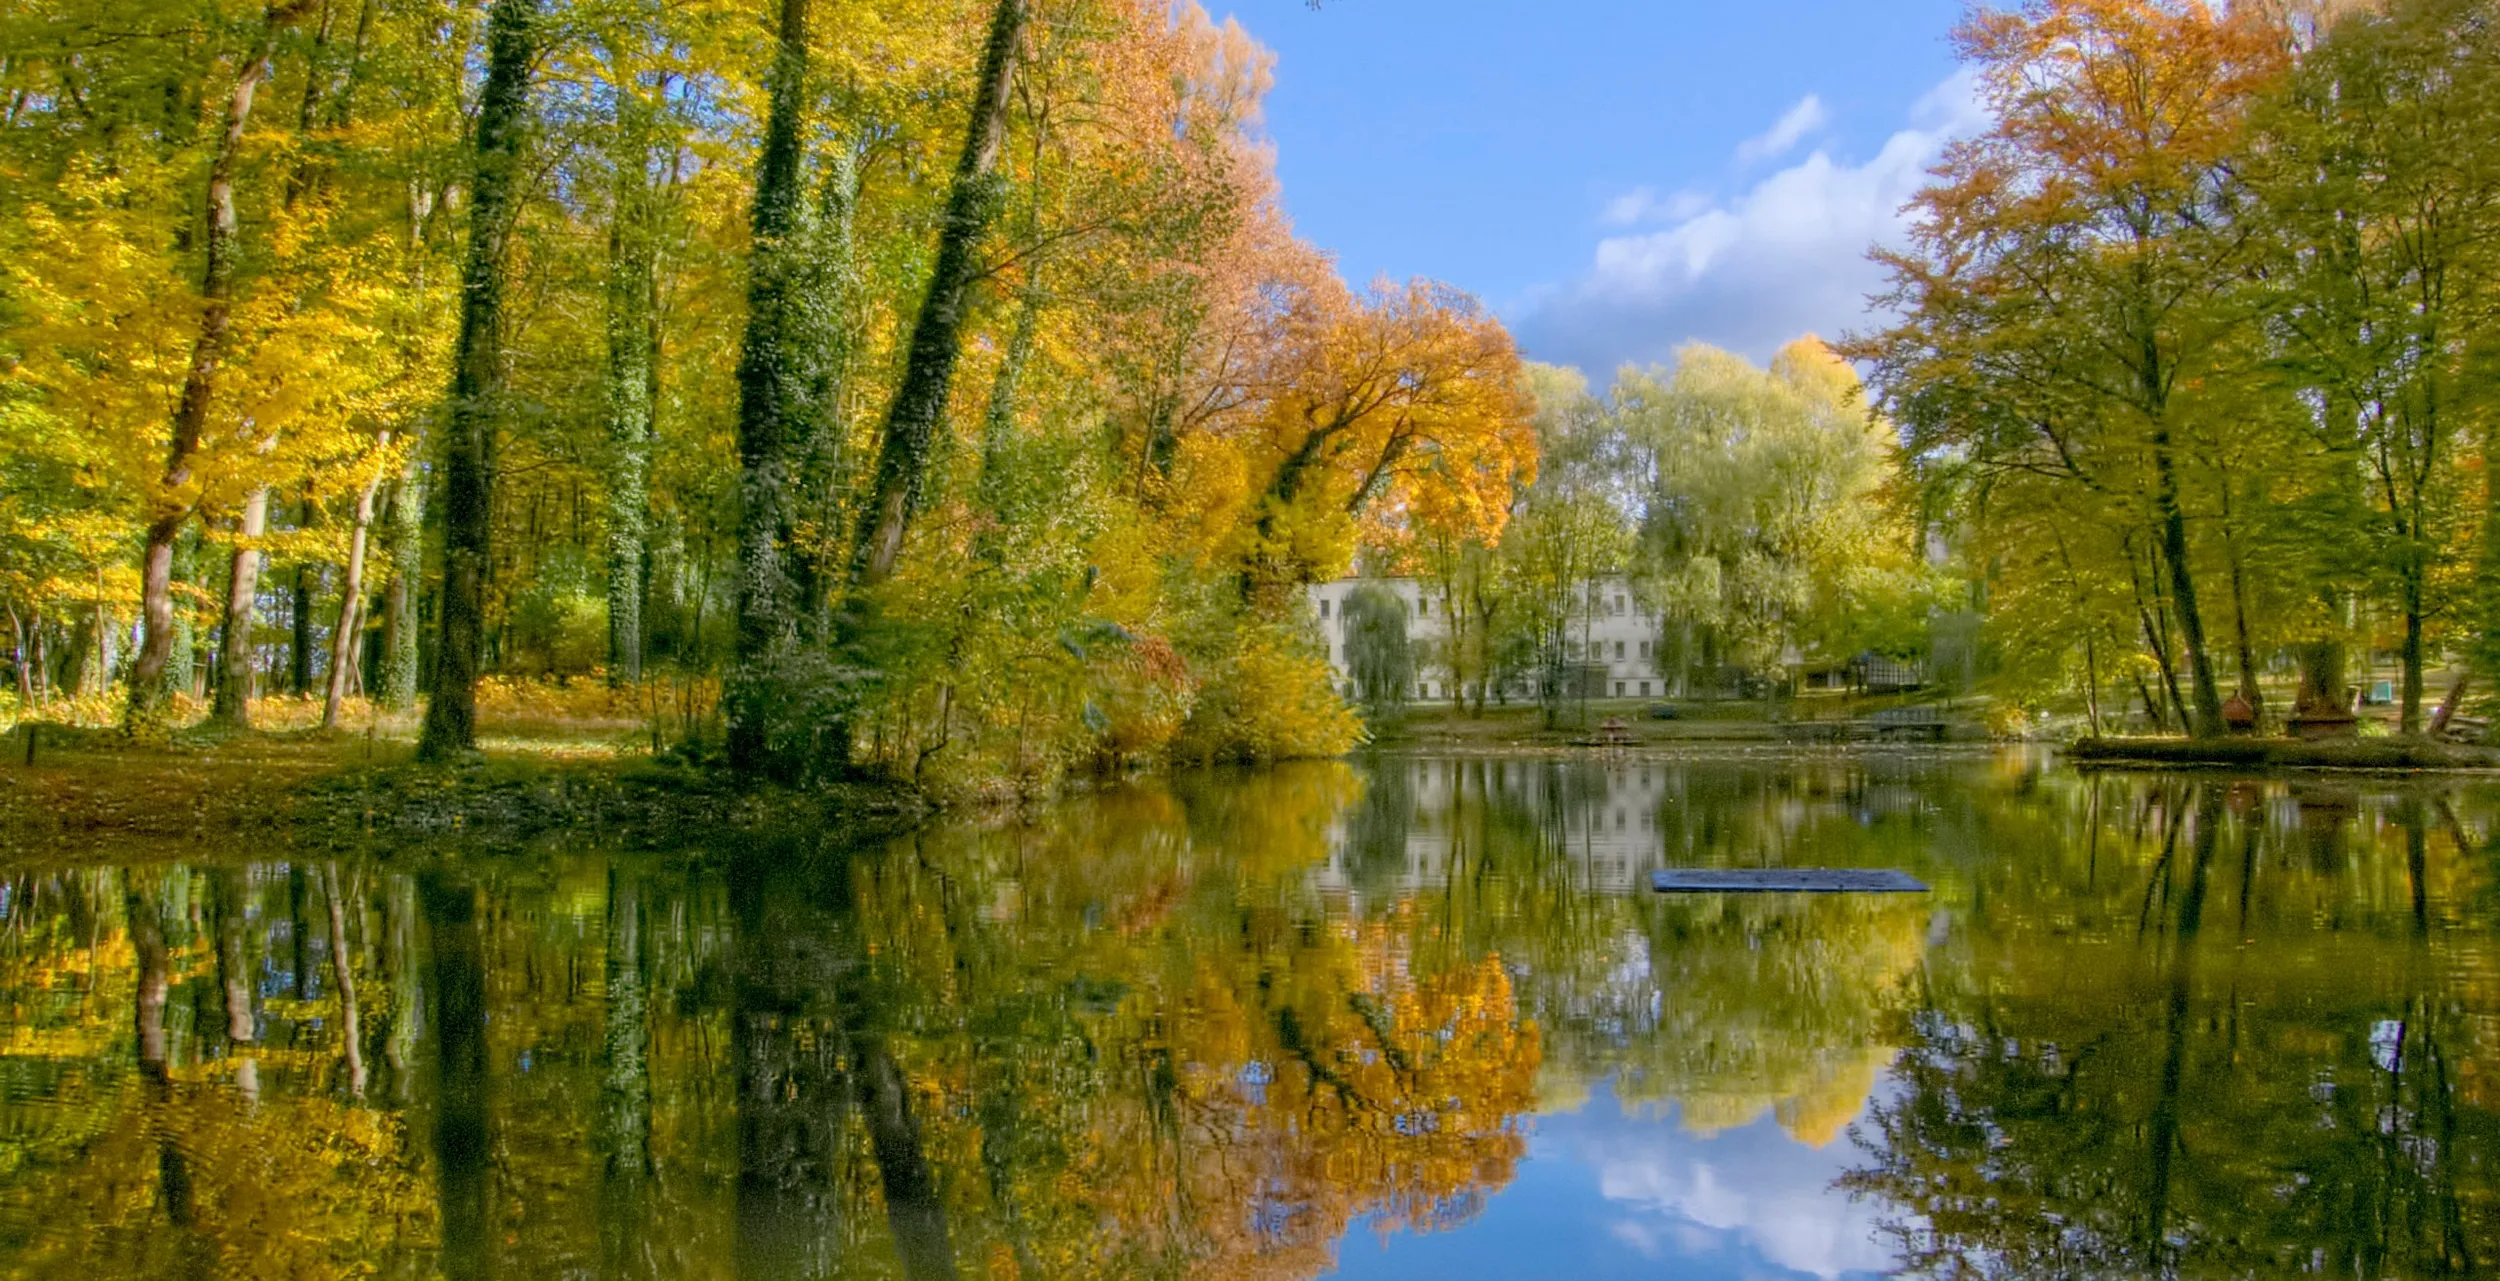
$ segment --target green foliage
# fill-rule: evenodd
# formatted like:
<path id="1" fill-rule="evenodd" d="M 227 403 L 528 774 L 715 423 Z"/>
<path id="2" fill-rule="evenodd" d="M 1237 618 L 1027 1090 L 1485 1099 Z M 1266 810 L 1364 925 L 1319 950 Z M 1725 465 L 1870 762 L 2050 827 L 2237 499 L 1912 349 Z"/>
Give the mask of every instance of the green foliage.
<path id="1" fill-rule="evenodd" d="M 609 640 L 605 593 L 583 556 L 567 554 L 543 562 L 507 605 L 507 651 L 503 656 L 503 669 L 520 674 L 568 678 L 586 675 L 606 662 Z"/>

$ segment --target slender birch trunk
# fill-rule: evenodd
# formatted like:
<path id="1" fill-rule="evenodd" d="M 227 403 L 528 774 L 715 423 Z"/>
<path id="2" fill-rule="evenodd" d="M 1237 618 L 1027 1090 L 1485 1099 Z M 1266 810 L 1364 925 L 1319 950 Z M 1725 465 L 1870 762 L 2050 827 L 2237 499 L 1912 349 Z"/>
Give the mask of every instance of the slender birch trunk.
<path id="1" fill-rule="evenodd" d="M 349 674 L 357 664 L 364 601 L 363 582 L 369 535 L 384 470 L 378 461 L 374 472 L 358 494 L 344 576 L 338 620 L 332 634 L 330 667 L 327 676 L 323 728 L 336 729 L 348 688 Z M 387 428 L 377 437 L 376 452 L 387 455 L 392 434 Z"/>

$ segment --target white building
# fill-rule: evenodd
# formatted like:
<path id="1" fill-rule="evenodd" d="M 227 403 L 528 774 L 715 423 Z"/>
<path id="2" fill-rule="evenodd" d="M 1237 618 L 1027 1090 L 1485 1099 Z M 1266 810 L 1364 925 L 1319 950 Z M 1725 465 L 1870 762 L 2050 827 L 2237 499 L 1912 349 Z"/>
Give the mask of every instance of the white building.
<path id="1" fill-rule="evenodd" d="M 1639 698 L 1664 696 L 1669 692 L 1657 649 L 1660 627 L 1658 616 L 1641 605 L 1622 576 L 1594 578 L 1568 626 L 1565 658 L 1582 680 L 1589 681 L 1591 697 Z M 1392 592 L 1406 607 L 1408 636 L 1416 652 L 1417 698 L 1422 701 L 1451 701 L 1460 696 L 1456 681 L 1440 655 L 1447 635 L 1446 608 L 1427 583 L 1411 578 L 1345 578 L 1307 588 L 1308 602 L 1327 645 L 1329 660 L 1341 688 L 1350 680 L 1345 629 L 1345 601 L 1367 583 Z M 1531 698 L 1534 691 L 1521 686 L 1510 691 L 1514 698 Z"/>

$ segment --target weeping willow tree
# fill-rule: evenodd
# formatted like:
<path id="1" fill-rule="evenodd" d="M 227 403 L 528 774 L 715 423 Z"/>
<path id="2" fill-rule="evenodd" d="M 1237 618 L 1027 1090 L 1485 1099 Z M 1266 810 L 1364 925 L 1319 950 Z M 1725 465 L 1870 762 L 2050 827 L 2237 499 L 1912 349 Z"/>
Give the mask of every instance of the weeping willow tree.
<path id="1" fill-rule="evenodd" d="M 1391 590 L 1376 584 L 1365 584 L 1350 594 L 1345 603 L 1346 660 L 1366 722 L 1375 730 L 1401 716 L 1405 708 L 1414 681 L 1415 669 L 1412 647 L 1407 631 L 1406 604 Z"/>

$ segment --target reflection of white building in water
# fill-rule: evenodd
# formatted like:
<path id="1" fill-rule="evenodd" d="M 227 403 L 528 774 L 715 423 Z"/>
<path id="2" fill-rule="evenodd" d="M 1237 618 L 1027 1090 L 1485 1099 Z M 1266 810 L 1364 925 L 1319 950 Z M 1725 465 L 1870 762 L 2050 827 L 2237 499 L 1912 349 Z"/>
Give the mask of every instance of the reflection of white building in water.
<path id="1" fill-rule="evenodd" d="M 1772 865 L 1846 855 L 1866 828 L 1919 815 L 1926 805 L 1914 784 L 1851 765 L 1773 785 L 1766 776 L 1752 776 L 1753 788 L 1730 789 L 1745 773 L 1670 761 L 1452 758 L 1381 761 L 1372 767 L 1366 796 L 1333 824 L 1328 861 L 1313 872 L 1323 894 L 1412 893 L 1448 885 L 1456 850 L 1480 850 L 1490 835 L 1493 811 L 1505 812 L 1513 824 L 1531 824 L 1564 878 L 1581 892 L 1612 895 L 1647 891 L 1649 871 L 1661 868 L 1732 863 Z M 1818 827 L 1845 847 L 1800 843 Z"/>
<path id="2" fill-rule="evenodd" d="M 1642 698 L 1668 694 L 1656 648 L 1660 631 L 1658 616 L 1641 605 L 1625 578 L 1612 576 L 1592 580 L 1568 627 L 1565 657 L 1592 697 Z M 1448 634 L 1446 606 L 1426 584 L 1413 578 L 1345 578 L 1307 588 L 1309 603 L 1327 645 L 1329 661 L 1341 685 L 1349 678 L 1345 623 L 1345 601 L 1366 583 L 1392 592 L 1405 606 L 1408 636 L 1416 651 L 1417 699 L 1446 702 L 1459 696 L 1455 679 L 1441 655 Z M 1513 696 L 1528 696 L 1532 691 L 1517 687 Z"/>
<path id="3" fill-rule="evenodd" d="M 1488 791 L 1499 792 L 1502 803 L 1534 813 L 1545 836 L 1568 863 L 1572 882 L 1587 892 L 1621 894 L 1645 887 L 1649 870 L 1669 865 L 1659 819 L 1683 789 L 1669 780 L 1678 773 L 1666 763 L 1623 762 L 1596 769 L 1565 761 L 1452 759 L 1383 763 L 1373 770 L 1373 790 L 1402 789 L 1406 795 L 1393 801 L 1387 794 L 1367 797 L 1364 805 L 1401 805 L 1403 821 L 1394 823 L 1339 821 L 1327 864 L 1315 873 L 1323 892 L 1350 892 L 1364 876 L 1383 877 L 1402 892 L 1439 886 L 1449 881 L 1457 824 L 1482 819 L 1462 813 L 1461 798 L 1476 802 Z M 1387 770 L 1401 771 L 1398 780 L 1384 777 Z"/>

